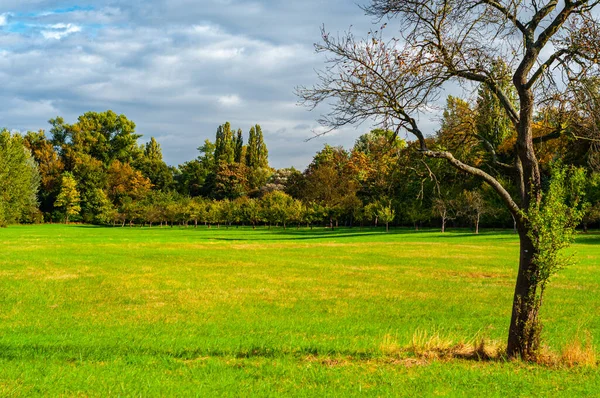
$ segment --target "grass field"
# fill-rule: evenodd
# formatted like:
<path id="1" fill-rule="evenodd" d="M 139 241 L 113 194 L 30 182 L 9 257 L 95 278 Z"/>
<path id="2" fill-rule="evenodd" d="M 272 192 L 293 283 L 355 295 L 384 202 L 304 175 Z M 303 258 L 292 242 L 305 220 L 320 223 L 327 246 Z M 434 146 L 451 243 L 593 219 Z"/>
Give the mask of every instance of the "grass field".
<path id="1" fill-rule="evenodd" d="M 503 344 L 507 330 L 519 249 L 516 236 L 507 232 L 472 235 L 466 231 L 446 233 L 344 229 L 338 231 L 164 228 L 101 228 L 82 226 L 15 226 L 0 231 L 0 396 L 205 396 L 238 395 L 335 396 L 348 395 L 403 396 L 590 396 L 600 392 L 600 372 L 596 366 L 539 365 L 516 362 L 438 358 L 427 350 L 487 339 L 493 345 Z M 578 340 L 592 342 L 600 337 L 600 235 L 581 235 L 573 249 L 580 262 L 562 272 L 551 284 L 543 309 L 544 341 L 557 355 Z"/>

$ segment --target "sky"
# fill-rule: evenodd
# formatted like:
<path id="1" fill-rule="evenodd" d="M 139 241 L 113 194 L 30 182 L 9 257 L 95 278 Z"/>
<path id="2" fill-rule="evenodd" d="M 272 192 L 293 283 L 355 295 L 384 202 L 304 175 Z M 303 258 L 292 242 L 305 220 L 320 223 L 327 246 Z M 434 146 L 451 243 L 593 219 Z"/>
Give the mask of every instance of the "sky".
<path id="1" fill-rule="evenodd" d="M 0 0 L 0 81 L 3 97 L 0 109 L 0 128 L 22 131 L 48 129 L 48 119 L 61 116 L 69 123 L 74 123 L 78 116 L 88 111 L 101 112 L 110 109 L 133 120 L 144 142 L 154 135 L 161 145 L 166 163 L 175 166 L 198 156 L 197 148 L 206 139 L 214 140 L 217 127 L 227 121 L 247 134 L 252 124 L 260 124 L 269 150 L 271 167 L 279 168 L 292 166 L 304 170 L 314 155 L 326 143 L 351 147 L 358 136 L 370 130 L 369 124 L 348 128 L 306 141 L 322 129 L 316 121 L 325 108 L 310 112 L 299 104 L 293 89 L 300 85 L 309 86 L 316 82 L 315 70 L 324 68 L 323 56 L 315 54 L 313 44 L 319 40 L 321 26 L 334 33 L 351 29 L 358 36 L 364 36 L 374 21 L 360 9 L 361 0 L 134 0 L 124 1 Z"/>

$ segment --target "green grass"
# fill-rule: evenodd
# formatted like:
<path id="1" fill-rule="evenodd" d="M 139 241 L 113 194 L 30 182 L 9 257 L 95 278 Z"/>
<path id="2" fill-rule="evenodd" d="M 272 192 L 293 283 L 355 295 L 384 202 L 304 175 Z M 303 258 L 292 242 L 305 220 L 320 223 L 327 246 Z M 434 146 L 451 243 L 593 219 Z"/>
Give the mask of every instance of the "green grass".
<path id="1" fill-rule="evenodd" d="M 597 367 L 542 366 L 515 362 L 429 359 L 414 356 L 408 349 L 416 336 L 425 342 L 430 335 L 455 343 L 483 338 L 502 343 L 506 336 L 517 264 L 518 240 L 510 232 L 490 232 L 475 236 L 466 231 L 445 233 L 400 230 L 388 234 L 373 230 L 343 229 L 336 231 L 243 229 L 99 228 L 83 226 L 15 226 L 0 231 L 0 396 L 197 396 L 232 395 L 338 396 L 342 395 L 555 396 L 595 395 L 600 389 L 600 377 Z M 543 309 L 545 343 L 557 352 L 577 338 L 600 338 L 600 235 L 580 236 L 573 248 L 580 262 L 560 273 L 550 286 Z"/>

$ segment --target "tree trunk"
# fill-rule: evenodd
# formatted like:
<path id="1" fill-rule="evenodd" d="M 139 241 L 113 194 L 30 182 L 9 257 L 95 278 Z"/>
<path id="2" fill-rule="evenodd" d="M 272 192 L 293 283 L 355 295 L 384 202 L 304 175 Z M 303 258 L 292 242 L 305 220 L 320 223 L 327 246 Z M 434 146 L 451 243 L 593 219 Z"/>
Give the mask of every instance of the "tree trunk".
<path id="1" fill-rule="evenodd" d="M 475 221 L 475 234 L 479 234 L 479 230 L 480 216 L 478 213 Z"/>
<path id="2" fill-rule="evenodd" d="M 588 224 L 587 222 L 583 222 L 583 233 L 588 233 Z"/>
<path id="3" fill-rule="evenodd" d="M 533 261 L 536 253 L 533 243 L 527 234 L 527 228 L 520 228 L 519 232 L 520 236 L 520 249 L 519 270 L 514 295 L 512 313 L 509 331 L 507 351 L 508 358 L 515 358 L 519 357 L 526 360 L 533 358 L 538 347 L 539 341 L 540 326 L 538 322 L 538 312 L 540 304 L 537 292 L 537 278 L 538 270 Z"/>
<path id="4" fill-rule="evenodd" d="M 442 220 L 442 222 L 441 233 L 445 233 L 446 220 L 447 219 L 443 217 Z"/>
<path id="5" fill-rule="evenodd" d="M 389 232 L 389 222 L 386 222 L 386 233 Z"/>

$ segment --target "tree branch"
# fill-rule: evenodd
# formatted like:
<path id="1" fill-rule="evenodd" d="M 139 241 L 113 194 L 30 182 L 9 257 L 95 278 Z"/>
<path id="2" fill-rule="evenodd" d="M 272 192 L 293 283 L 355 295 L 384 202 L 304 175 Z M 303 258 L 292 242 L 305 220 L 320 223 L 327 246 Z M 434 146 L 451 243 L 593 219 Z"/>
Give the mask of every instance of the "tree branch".
<path id="1" fill-rule="evenodd" d="M 519 207 L 515 202 L 509 192 L 504 188 L 500 182 L 490 175 L 482 170 L 464 163 L 454 157 L 450 152 L 442 151 L 422 150 L 421 152 L 428 157 L 445 159 L 456 168 L 469 174 L 480 178 L 493 188 L 499 195 L 508 208 L 511 213 L 520 223 L 524 223 L 523 215 Z"/>
<path id="2" fill-rule="evenodd" d="M 531 89 L 537 80 L 542 76 L 545 71 L 549 69 L 551 65 L 563 55 L 567 54 L 569 52 L 565 49 L 560 49 L 551 55 L 534 73 L 525 86 L 526 89 Z"/>

